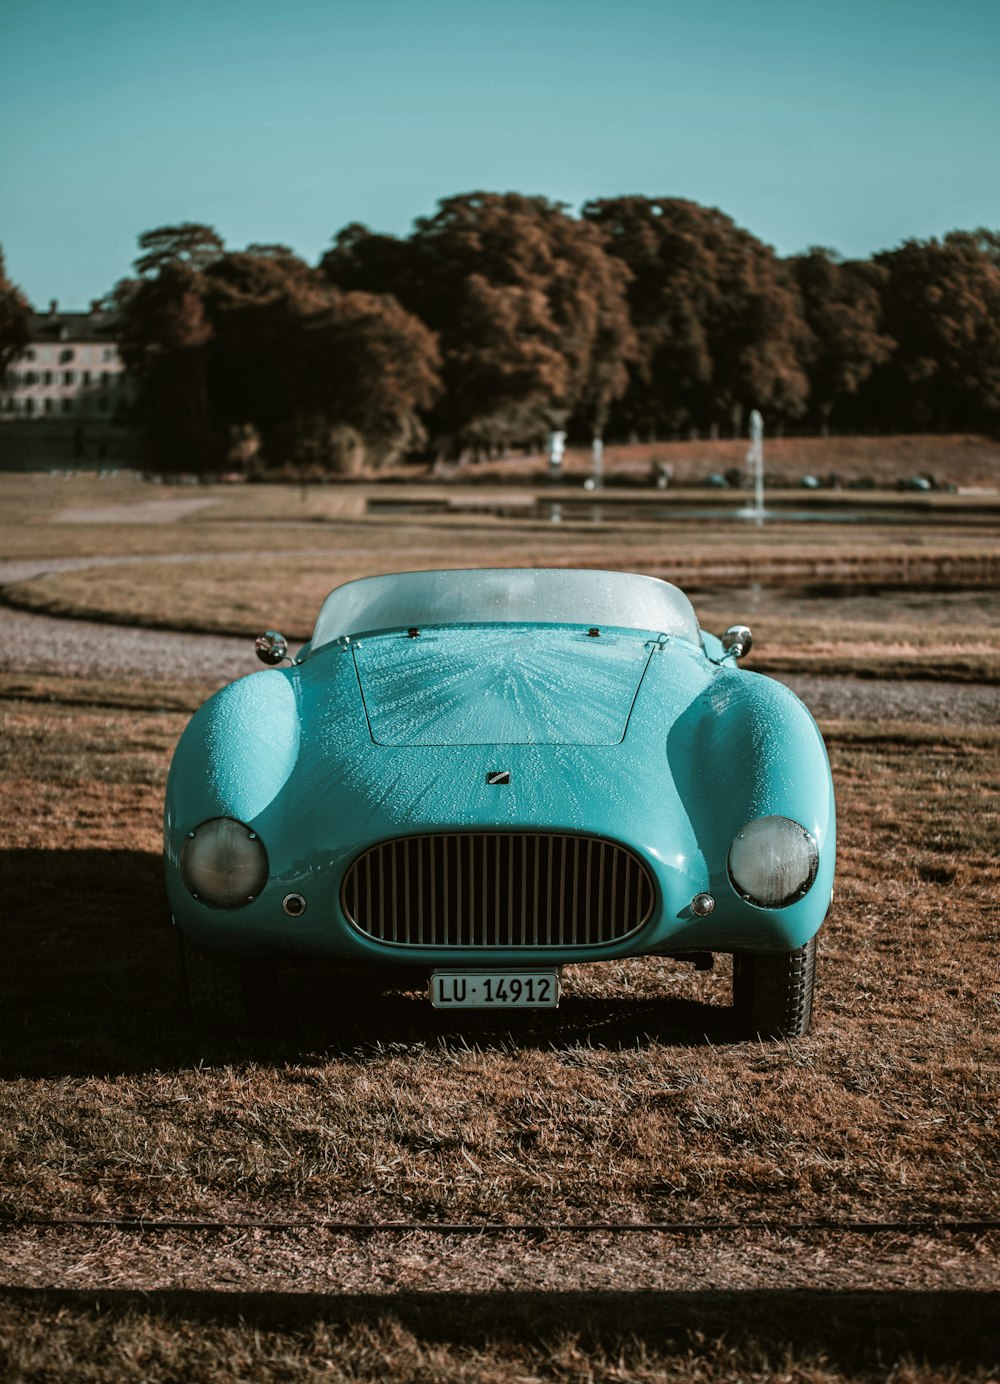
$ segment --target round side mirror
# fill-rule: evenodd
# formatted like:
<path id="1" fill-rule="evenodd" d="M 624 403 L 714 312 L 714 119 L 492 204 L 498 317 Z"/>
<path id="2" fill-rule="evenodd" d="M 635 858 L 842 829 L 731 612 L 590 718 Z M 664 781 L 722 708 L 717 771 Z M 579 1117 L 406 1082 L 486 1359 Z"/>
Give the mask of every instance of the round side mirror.
<path id="1" fill-rule="evenodd" d="M 722 644 L 725 651 L 737 659 L 744 657 L 751 649 L 753 641 L 752 634 L 749 628 L 744 625 L 735 625 L 728 628 L 722 637 Z"/>
<path id="2" fill-rule="evenodd" d="M 280 663 L 287 657 L 288 649 L 287 641 L 278 631 L 268 630 L 259 635 L 255 641 L 255 650 L 258 658 L 267 665 L 276 665 Z"/>

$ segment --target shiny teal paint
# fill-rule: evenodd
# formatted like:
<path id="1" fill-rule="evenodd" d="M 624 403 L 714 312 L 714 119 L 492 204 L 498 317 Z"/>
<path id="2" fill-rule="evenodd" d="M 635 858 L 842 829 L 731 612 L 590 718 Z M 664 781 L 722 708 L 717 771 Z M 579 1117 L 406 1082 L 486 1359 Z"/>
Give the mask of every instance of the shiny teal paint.
<path id="1" fill-rule="evenodd" d="M 833 791 L 824 745 L 808 710 L 782 685 L 723 661 L 719 641 L 705 635 L 706 652 L 684 639 L 663 639 L 656 631 L 608 630 L 591 639 L 583 626 L 493 626 L 423 630 L 417 639 L 397 630 L 319 649 L 298 666 L 257 673 L 222 690 L 196 714 L 178 745 L 168 782 L 165 833 L 168 893 L 176 920 L 197 942 L 240 950 L 281 950 L 413 964 L 541 964 L 674 950 L 793 949 L 818 931 L 832 891 L 835 842 Z M 609 948 L 480 952 L 388 947 L 362 936 L 343 918 L 339 883 L 353 858 L 379 840 L 431 831 L 486 829 L 579 832 L 622 841 L 648 861 L 658 888 L 653 918 L 639 934 Z M 271 859 L 271 879 L 259 898 L 240 910 L 217 910 L 193 900 L 179 879 L 175 863 L 185 833 L 209 816 L 234 815 L 258 831 Z M 733 837 L 749 819 L 772 813 L 795 818 L 819 844 L 819 873 L 807 896 L 785 908 L 766 911 L 742 901 L 729 881 L 726 857 Z M 282 913 L 281 898 L 293 890 L 307 898 L 307 912 L 295 920 Z M 691 898 L 711 891 L 718 906 L 708 919 L 691 914 Z M 510 770 L 509 785 L 488 786 L 488 771 Z"/>
<path id="2" fill-rule="evenodd" d="M 299 707 L 294 681 L 260 672 L 227 685 L 198 710 L 186 729 L 178 750 L 182 762 L 191 766 L 186 789 L 190 809 L 197 812 L 199 800 L 206 806 L 225 804 L 225 814 L 248 823 L 259 817 L 280 793 L 298 764 L 301 735 Z"/>
<path id="3" fill-rule="evenodd" d="M 636 638 L 634 631 L 604 630 L 592 636 L 584 629 L 514 624 L 509 625 L 429 629 L 413 638 L 404 633 L 366 639 L 355 647 L 355 659 L 373 741 L 383 746 L 481 744 L 618 744 L 623 738 L 634 699 L 651 653 L 651 645 Z M 581 665 L 586 667 L 585 697 L 576 696 Z"/>

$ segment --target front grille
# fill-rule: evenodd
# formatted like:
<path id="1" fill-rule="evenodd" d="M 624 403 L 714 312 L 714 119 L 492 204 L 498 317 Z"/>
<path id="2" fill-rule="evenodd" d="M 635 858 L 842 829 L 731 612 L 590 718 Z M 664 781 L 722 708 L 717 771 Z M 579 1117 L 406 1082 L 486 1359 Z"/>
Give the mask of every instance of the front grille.
<path id="1" fill-rule="evenodd" d="M 655 896 L 650 872 L 638 856 L 621 845 L 600 838 L 559 834 L 467 832 L 415 836 L 387 841 L 366 851 L 348 869 L 341 892 L 345 915 L 360 931 L 381 942 L 414 947 L 475 948 L 588 947 L 619 941 L 639 929 L 650 917 Z"/>

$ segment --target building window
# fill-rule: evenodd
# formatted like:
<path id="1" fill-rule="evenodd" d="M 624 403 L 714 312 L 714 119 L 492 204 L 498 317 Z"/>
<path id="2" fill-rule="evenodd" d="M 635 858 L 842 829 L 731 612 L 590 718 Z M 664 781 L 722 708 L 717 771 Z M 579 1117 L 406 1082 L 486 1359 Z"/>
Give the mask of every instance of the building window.
<path id="1" fill-rule="evenodd" d="M 35 402 L 33 398 L 29 397 L 24 400 L 24 410 L 26 414 L 30 415 L 34 413 L 35 409 Z"/>
<path id="2" fill-rule="evenodd" d="M 71 348 L 65 348 L 59 352 L 59 362 L 64 363 L 74 360 L 74 350 Z"/>
<path id="3" fill-rule="evenodd" d="M 62 412 L 65 414 L 70 414 L 73 412 L 74 402 L 71 398 L 64 398 L 62 401 Z"/>
<path id="4" fill-rule="evenodd" d="M 43 383 L 46 385 L 51 385 L 53 381 L 53 373 L 50 369 L 43 372 Z"/>
<path id="5" fill-rule="evenodd" d="M 91 373 L 88 369 L 81 372 L 81 383 L 84 385 L 89 385 L 91 378 Z"/>
<path id="6" fill-rule="evenodd" d="M 75 372 L 71 370 L 63 371 L 63 383 L 70 385 L 75 383 Z"/>
<path id="7" fill-rule="evenodd" d="M 113 360 L 115 356 L 115 352 L 114 348 L 104 348 L 102 354 L 102 360 L 105 362 L 109 362 Z"/>
<path id="8" fill-rule="evenodd" d="M 44 402 L 44 409 L 45 413 L 49 413 L 53 412 L 55 400 L 50 397 L 45 397 Z"/>
<path id="9" fill-rule="evenodd" d="M 35 351 L 32 349 L 28 349 L 25 353 L 25 359 L 31 361 L 35 360 Z"/>

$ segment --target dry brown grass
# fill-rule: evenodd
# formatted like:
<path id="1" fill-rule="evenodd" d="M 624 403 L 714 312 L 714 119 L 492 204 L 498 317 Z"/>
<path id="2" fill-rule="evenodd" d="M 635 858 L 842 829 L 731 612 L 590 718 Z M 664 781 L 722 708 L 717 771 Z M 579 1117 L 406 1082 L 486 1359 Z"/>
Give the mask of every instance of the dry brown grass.
<path id="1" fill-rule="evenodd" d="M 4 853 L 8 969 L 1 988 L 3 1213 L 283 1217 L 576 1220 L 598 1218 L 997 1216 L 997 991 L 996 734 L 828 726 L 843 816 L 839 901 L 825 935 L 816 1030 L 804 1043 L 774 1048 L 735 1042 L 727 1027 L 725 979 L 643 963 L 573 974 L 571 996 L 557 1015 L 507 1028 L 450 1029 L 414 994 L 352 1002 L 320 975 L 286 977 L 276 1035 L 249 1048 L 199 1043 L 186 1028 L 168 925 L 159 899 L 158 808 L 166 758 L 192 694 L 184 688 L 119 689 L 27 678 L 6 681 Z M 668 1294 L 481 1296 L 235 1299 L 213 1292 L 111 1293 L 0 1295 L 0 1370 L 10 1380 L 349 1379 L 638 1380 L 988 1380 L 996 1360 L 995 1295 L 929 1292 Z M 210 1245 L 184 1235 L 154 1252 L 154 1281 L 199 1281 L 191 1256 L 215 1263 Z M 75 1275 L 113 1284 L 135 1255 L 93 1241 L 80 1246 Z M 753 1242 L 722 1256 L 717 1272 L 730 1281 L 762 1253 Z M 417 1241 L 402 1252 L 413 1273 L 436 1262 L 439 1247 Z M 918 1282 L 925 1253 L 912 1245 L 897 1274 Z M 479 1249 L 478 1259 L 516 1265 L 517 1245 Z M 34 1282 L 53 1250 L 40 1242 L 29 1261 Z M 989 1283 L 995 1260 L 982 1245 L 978 1281 Z M 268 1251 L 237 1240 L 228 1256 Z M 379 1272 L 400 1256 L 388 1245 Z"/>
<path id="2" fill-rule="evenodd" d="M 249 634 L 258 629 L 262 617 L 278 619 L 291 636 L 307 638 L 322 598 L 338 583 L 387 571 L 488 565 L 622 568 L 670 579 L 692 593 L 700 609 L 708 592 L 724 593 L 728 602 L 751 597 L 758 606 L 762 590 L 792 588 L 791 610 L 803 587 L 841 587 L 838 602 L 826 601 L 826 619 L 845 619 L 845 594 L 877 585 L 912 597 L 921 583 L 993 585 L 1000 579 L 1000 554 L 995 537 L 968 534 L 937 541 L 923 533 L 902 544 L 897 535 L 866 526 L 863 539 L 848 540 L 827 530 L 807 540 L 800 527 L 774 535 L 744 534 L 734 554 L 730 534 L 704 528 L 608 525 L 605 530 L 566 526 L 557 529 L 484 520 L 477 524 L 453 520 L 441 522 L 385 520 L 338 526 L 304 551 L 221 553 L 165 563 L 150 557 L 104 568 L 55 572 L 7 587 L 7 599 L 19 607 L 44 613 L 173 629 L 196 628 L 226 634 Z M 941 623 L 937 603 L 926 601 L 918 619 Z M 884 625 L 884 613 L 870 608 L 869 625 Z"/>
<path id="3" fill-rule="evenodd" d="M 1000 578 L 1000 551 L 989 515 L 965 520 L 938 516 L 921 525 L 811 525 L 781 521 L 761 529 L 706 522 L 624 519 L 608 504 L 603 522 L 549 523 L 456 511 L 438 515 L 359 512 L 372 487 L 311 489 L 304 502 L 295 487 L 216 487 L 217 505 L 170 524 L 54 524 L 53 486 L 80 511 L 99 513 L 98 501 L 139 505 L 152 495 L 191 495 L 191 489 L 158 490 L 126 477 L 107 482 L 0 477 L 6 505 L 2 534 L 8 554 L 113 557 L 120 566 L 54 572 L 7 586 L 5 600 L 27 610 L 163 628 L 252 635 L 268 624 L 295 640 L 306 639 L 323 595 L 341 581 L 389 570 L 492 565 L 623 567 L 671 579 L 692 593 L 705 626 L 720 629 L 736 619 L 751 621 L 758 641 L 752 665 L 763 671 L 809 671 L 990 681 L 1000 678 L 993 593 Z M 412 498 L 425 492 L 395 486 L 390 493 Z M 836 599 L 824 598 L 822 589 L 838 587 Z M 921 593 L 920 585 L 956 589 Z M 869 586 L 881 590 L 879 599 L 864 594 Z M 288 514 L 312 516 L 294 524 Z"/>
<path id="4" fill-rule="evenodd" d="M 556 1293 L 542 1297 L 441 1294 L 318 1298 L 162 1293 L 143 1295 L 112 1293 L 0 1297 L 0 1363 L 10 1384 L 49 1384 L 55 1380 L 88 1381 L 92 1384 L 163 1384 L 183 1381 L 313 1384 L 366 1380 L 443 1384 L 702 1384 L 838 1384 L 846 1380 L 907 1384 L 948 1384 L 995 1381 L 988 1313 L 994 1305 L 990 1294 L 828 1295 L 706 1293 L 592 1296 Z"/>
<path id="5" fill-rule="evenodd" d="M 515 1220 L 741 1218 L 757 1215 L 876 1217 L 997 1215 L 998 986 L 997 732 L 828 726 L 842 825 L 837 904 L 824 936 L 820 1001 L 814 1035 L 791 1048 L 737 1043 L 729 1027 L 726 967 L 706 976 L 656 960 L 571 969 L 563 1008 L 499 1027 L 478 1017 L 457 1029 L 410 992 L 375 998 L 345 993 L 326 972 L 289 973 L 282 982 L 271 1036 L 250 1050 L 194 1038 L 179 1004 L 179 981 L 159 883 L 159 802 L 170 747 L 183 724 L 182 689 L 157 688 L 145 709 L 97 705 L 92 684 L 81 707 L 66 684 L 6 679 L 3 892 L 12 900 L 2 1012 L 2 1207 L 7 1214 L 244 1215 Z"/>
<path id="6" fill-rule="evenodd" d="M 659 960 L 571 970 L 560 1011 L 452 1026 L 416 993 L 350 994 L 328 970 L 289 971 L 279 981 L 271 1030 L 249 1045 L 198 1038 L 183 1013 L 174 944 L 161 893 L 161 793 L 171 747 L 203 690 L 187 684 L 103 682 L 6 672 L 0 679 L 5 966 L 0 978 L 0 1215 L 498 1221 L 996 1218 L 1000 1213 L 996 1116 L 1000 1069 L 1000 731 L 927 725 L 826 724 L 841 817 L 837 901 L 823 937 L 815 1030 L 796 1045 L 743 1044 L 729 1026 L 727 966 L 705 975 Z M 517 1241 L 472 1246 L 464 1258 L 420 1238 L 364 1254 L 350 1242 L 289 1242 L 273 1260 L 315 1273 L 357 1263 L 378 1283 L 494 1272 L 515 1288 L 529 1258 L 553 1289 L 519 1297 L 515 1293 L 235 1297 L 210 1289 L 261 1271 L 271 1252 L 260 1240 L 166 1237 L 140 1256 L 131 1244 L 26 1229 L 0 1236 L 2 1278 L 39 1286 L 0 1293 L 0 1376 L 14 1380 L 336 1379 L 545 1381 L 727 1379 L 812 1381 L 994 1379 L 998 1362 L 995 1236 L 952 1247 L 912 1237 L 892 1242 L 892 1292 L 858 1294 L 807 1285 L 844 1282 L 845 1239 L 732 1238 L 707 1260 L 690 1240 L 673 1247 L 677 1280 L 705 1291 L 559 1294 L 559 1274 L 623 1284 L 655 1282 L 665 1249 L 544 1241 L 528 1256 Z M 173 567 L 166 593 L 159 573 L 139 565 L 108 597 L 91 574 L 89 597 L 120 617 L 177 600 L 181 624 L 236 587 L 264 622 L 306 626 L 320 594 L 342 576 L 399 566 L 400 538 L 430 566 L 481 558 L 483 534 L 502 535 L 505 561 L 615 561 L 629 535 L 469 522 L 399 526 L 331 515 L 304 530 L 316 557 Z M 1000 619 L 989 591 L 810 597 L 807 614 L 770 589 L 703 591 L 695 602 L 710 628 L 748 617 L 763 660 L 793 645 L 802 660 L 875 670 L 901 659 L 950 667 L 968 657 L 973 676 L 996 676 L 983 651 Z M 5 520 L 3 537 L 51 555 L 60 534 L 88 553 L 252 551 L 274 542 L 275 526 L 202 520 L 130 530 L 29 521 Z M 754 1264 L 779 1284 L 802 1264 L 795 1292 L 707 1291 L 752 1280 Z M 114 1285 L 161 1286 L 177 1278 L 185 1292 L 115 1292 Z M 963 1285 L 985 1291 L 943 1294 L 952 1255 Z M 72 608 L 88 594 L 83 585 L 46 590 Z M 850 540 L 873 554 L 890 536 L 866 532 Z M 82 1287 L 59 1297 L 40 1290 L 62 1280 Z M 813 543 L 783 534 L 782 552 Z"/>
<path id="7" fill-rule="evenodd" d="M 345 483 L 332 485 L 194 486 L 154 483 L 126 473 L 100 480 L 90 473 L 62 476 L 0 473 L 0 529 L 5 557 L 221 552 L 258 549 L 287 553 L 303 547 L 337 550 L 344 526 L 362 520 L 366 503 L 451 503 L 455 512 L 441 516 L 445 527 L 481 528 L 495 523 L 488 515 L 474 513 L 492 498 L 521 510 L 532 495 L 569 503 L 585 500 L 580 474 L 568 467 L 565 486 L 555 488 L 516 462 L 459 473 L 448 483 L 417 484 L 408 472 L 393 483 Z M 807 492 L 797 489 L 784 496 L 797 510 L 808 506 L 865 509 L 892 506 L 959 526 L 959 537 L 973 537 L 977 523 L 994 526 L 997 496 L 903 495 L 896 492 Z M 688 503 L 736 506 L 743 502 L 736 492 L 654 491 L 616 486 L 613 466 L 604 500 L 608 524 L 621 503 L 654 502 L 660 508 Z M 121 507 L 144 505 L 161 500 L 208 502 L 185 518 L 171 523 L 123 523 Z M 387 552 L 411 526 L 405 514 L 386 515 Z M 726 546 L 739 534 L 741 544 L 753 539 L 751 528 L 727 524 L 718 535 Z M 562 543 L 551 523 L 533 526 L 533 544 Z M 797 536 L 810 552 L 828 525 L 811 525 Z M 993 488 L 1000 488 L 1000 445 L 982 444 L 990 451 Z M 578 538 L 590 536 L 607 548 L 605 526 L 587 522 Z M 700 548 L 690 521 L 669 538 Z M 765 540 L 785 544 L 785 524 L 770 526 Z M 662 555 L 664 523 L 657 523 L 647 533 Z M 532 533 L 530 521 L 520 518 L 502 529 L 511 538 L 517 528 Z M 448 540 L 439 525 L 428 541 L 439 553 Z M 866 542 L 860 528 L 853 525 L 849 541 Z M 629 521 L 624 537 L 630 542 L 635 525 Z M 905 544 L 909 539 L 896 530 L 895 537 Z M 464 542 L 482 541 L 472 532 Z M 381 546 L 378 535 L 371 535 L 373 546 Z M 843 542 L 844 534 L 835 532 L 834 542 Z"/>

